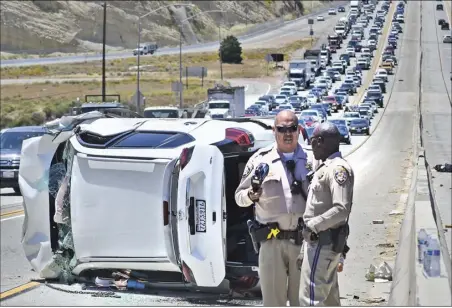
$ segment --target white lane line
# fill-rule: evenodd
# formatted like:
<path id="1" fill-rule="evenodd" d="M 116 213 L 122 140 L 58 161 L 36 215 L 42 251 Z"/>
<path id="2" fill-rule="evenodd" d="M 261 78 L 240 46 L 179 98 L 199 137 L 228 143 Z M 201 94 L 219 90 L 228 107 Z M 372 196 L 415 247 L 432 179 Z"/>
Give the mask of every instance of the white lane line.
<path id="1" fill-rule="evenodd" d="M 15 216 L 2 219 L 0 221 L 1 222 L 14 219 L 26 216 L 23 214 L 21 215 L 19 215 Z"/>
<path id="2" fill-rule="evenodd" d="M 265 95 L 269 95 L 268 94 L 271 90 L 272 87 L 271 84 L 267 83 L 268 87 L 268 89 L 265 94 Z"/>

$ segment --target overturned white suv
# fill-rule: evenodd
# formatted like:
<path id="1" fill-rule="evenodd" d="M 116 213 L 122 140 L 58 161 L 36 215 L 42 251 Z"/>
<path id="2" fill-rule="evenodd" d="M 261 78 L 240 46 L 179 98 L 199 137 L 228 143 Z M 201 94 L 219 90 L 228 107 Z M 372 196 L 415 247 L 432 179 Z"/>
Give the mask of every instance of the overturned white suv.
<path id="1" fill-rule="evenodd" d="M 68 268 L 73 275 L 81 275 L 86 271 L 105 269 L 125 269 L 152 273 L 154 278 L 176 283 L 190 283 L 197 286 L 217 287 L 225 278 L 230 281 L 252 281 L 248 288 L 256 287 L 258 258 L 253 250 L 246 223 L 253 215 L 253 209 L 237 207 L 234 198 L 234 192 L 240 181 L 247 160 L 258 149 L 273 144 L 274 138 L 270 125 L 272 121 L 246 118 L 226 120 L 192 119 L 122 119 L 90 118 L 84 115 L 71 124 L 40 137 L 32 138 L 24 142 L 18 181 L 24 198 L 25 217 L 23 231 L 23 245 L 26 255 L 32 266 L 43 278 L 57 278 Z M 62 266 L 63 258 L 67 259 L 66 266 Z"/>

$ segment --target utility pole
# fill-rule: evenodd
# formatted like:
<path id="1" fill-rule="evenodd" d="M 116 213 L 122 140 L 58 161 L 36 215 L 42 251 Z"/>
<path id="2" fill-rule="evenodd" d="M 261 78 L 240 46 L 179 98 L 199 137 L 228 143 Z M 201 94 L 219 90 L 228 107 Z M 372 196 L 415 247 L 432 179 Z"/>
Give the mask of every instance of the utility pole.
<path id="1" fill-rule="evenodd" d="M 104 1 L 103 21 L 103 46 L 102 65 L 102 102 L 105 102 L 106 100 L 105 95 L 106 97 L 106 86 L 105 65 L 105 56 L 106 50 L 105 52 L 106 38 L 106 19 L 107 5 L 107 1 Z"/>
<path id="2" fill-rule="evenodd" d="M 179 101 L 179 108 L 183 109 L 183 95 L 182 76 L 182 23 L 180 23 L 179 27 L 180 37 L 179 48 L 180 46 L 179 59 Z"/>
<path id="3" fill-rule="evenodd" d="M 137 49 L 138 47 L 137 58 L 137 89 L 136 93 L 137 101 L 136 106 L 138 115 L 139 114 L 141 114 L 141 110 L 140 83 L 140 57 L 141 51 L 140 47 L 141 27 L 141 18 L 139 18 L 138 23 L 138 44 Z"/>
<path id="4" fill-rule="evenodd" d="M 223 68 L 222 64 L 223 64 L 222 60 L 221 43 L 221 25 L 218 26 L 219 30 L 219 50 L 220 62 L 220 66 L 221 80 L 223 80 Z"/>

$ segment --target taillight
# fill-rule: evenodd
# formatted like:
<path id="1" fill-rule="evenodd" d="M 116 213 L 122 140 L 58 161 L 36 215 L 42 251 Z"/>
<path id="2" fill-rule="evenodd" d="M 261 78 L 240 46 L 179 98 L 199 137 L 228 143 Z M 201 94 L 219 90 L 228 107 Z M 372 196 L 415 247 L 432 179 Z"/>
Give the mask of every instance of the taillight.
<path id="1" fill-rule="evenodd" d="M 180 159 L 180 170 L 182 170 L 189 162 L 192 156 L 192 154 L 194 149 L 193 147 L 191 148 L 185 148 L 183 149 L 179 159 Z"/>
<path id="2" fill-rule="evenodd" d="M 227 128 L 226 131 L 226 139 L 234 141 L 239 145 L 242 146 L 251 146 L 253 145 L 253 141 L 251 135 L 246 131 L 241 129 L 233 128 Z"/>
<path id="3" fill-rule="evenodd" d="M 163 201 L 163 218 L 164 226 L 168 225 L 169 223 L 169 205 L 167 201 Z"/>
<path id="4" fill-rule="evenodd" d="M 191 269 L 184 263 L 186 262 L 182 262 L 182 272 L 187 282 L 191 283 L 196 285 L 196 281 L 193 274 Z"/>

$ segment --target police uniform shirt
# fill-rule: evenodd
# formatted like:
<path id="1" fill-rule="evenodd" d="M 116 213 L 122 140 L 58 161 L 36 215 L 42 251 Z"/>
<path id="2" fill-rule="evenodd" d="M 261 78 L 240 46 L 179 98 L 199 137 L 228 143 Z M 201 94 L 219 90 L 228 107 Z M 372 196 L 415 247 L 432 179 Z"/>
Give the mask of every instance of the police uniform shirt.
<path id="1" fill-rule="evenodd" d="M 254 174 L 255 168 L 261 163 L 267 163 L 269 166 L 269 172 L 262 184 L 262 194 L 255 206 L 256 220 L 263 224 L 273 222 L 277 222 L 282 230 L 292 230 L 296 229 L 298 222 L 298 218 L 302 216 L 306 207 L 306 203 L 301 195 L 292 195 L 291 191 L 292 177 L 291 172 L 285 167 L 285 158 L 279 154 L 275 144 L 271 146 L 260 150 L 253 155 L 249 160 L 247 164 L 240 184 L 236 191 L 235 196 L 236 203 L 242 207 L 252 206 L 253 202 L 248 195 L 248 191 L 251 186 L 251 179 Z M 308 187 L 306 176 L 308 172 L 306 167 L 307 161 L 307 155 L 299 144 L 292 158 L 296 163 L 295 176 L 302 184 L 305 193 Z"/>
<path id="2" fill-rule="evenodd" d="M 306 226 L 316 233 L 332 228 L 336 228 L 346 223 L 352 204 L 353 194 L 354 176 L 353 171 L 349 164 L 343 159 L 340 152 L 336 152 L 326 159 L 324 163 L 320 165 L 315 173 L 309 189 L 307 200 L 306 210 L 303 216 Z"/>

